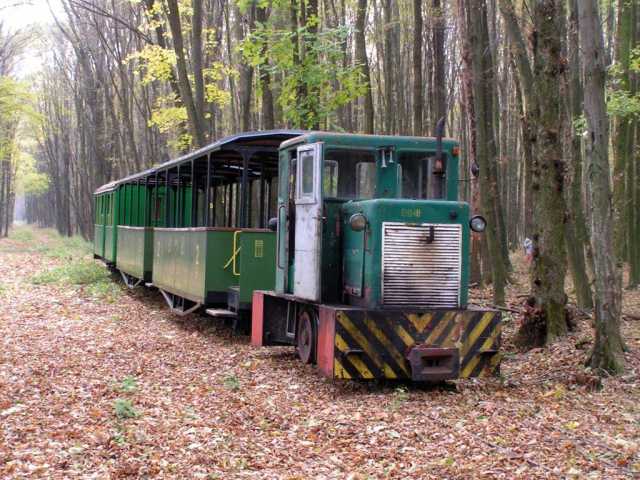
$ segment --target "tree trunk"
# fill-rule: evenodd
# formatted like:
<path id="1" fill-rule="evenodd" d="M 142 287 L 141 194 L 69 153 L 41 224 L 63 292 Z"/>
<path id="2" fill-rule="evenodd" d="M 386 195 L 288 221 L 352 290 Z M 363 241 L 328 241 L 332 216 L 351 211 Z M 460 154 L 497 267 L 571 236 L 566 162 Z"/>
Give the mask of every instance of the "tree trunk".
<path id="1" fill-rule="evenodd" d="M 432 17 L 434 70 L 433 75 L 433 82 L 431 91 L 434 96 L 434 108 L 432 112 L 431 124 L 433 129 L 441 117 L 446 117 L 446 103 L 445 62 L 444 42 L 445 40 L 445 22 L 443 12 L 443 5 L 441 5 L 441 0 L 433 0 L 432 5 L 433 19 Z"/>
<path id="2" fill-rule="evenodd" d="M 268 130 L 275 128 L 275 122 L 273 97 L 270 74 L 268 70 L 267 46 L 265 45 L 262 50 L 262 54 L 265 58 L 266 64 L 260 68 L 259 75 L 261 90 L 262 128 Z M 256 19 L 260 24 L 265 25 L 268 19 L 268 9 L 258 6 L 256 12 Z"/>
<path id="3" fill-rule="evenodd" d="M 564 180 L 564 167 L 562 147 L 562 133 L 563 125 L 561 111 L 560 82 L 565 67 L 562 55 L 563 9 L 561 0 L 536 0 L 531 3 L 533 21 L 532 44 L 534 64 L 530 63 L 513 4 L 511 0 L 500 0 L 499 5 L 513 48 L 522 90 L 524 107 L 523 128 L 525 139 L 525 148 L 532 148 L 531 183 L 533 222 L 533 263 L 531 271 L 531 296 L 528 302 L 527 315 L 519 332 L 518 342 L 526 346 L 537 346 L 550 343 L 567 332 L 564 285 L 566 266 L 564 227 L 565 223 Z"/>
<path id="4" fill-rule="evenodd" d="M 489 45 L 486 0 L 474 1 L 466 0 L 465 4 L 466 8 L 466 29 L 467 41 L 471 48 L 472 58 L 472 74 L 476 135 L 475 149 L 480 172 L 479 178 L 480 196 L 482 204 L 482 212 L 487 218 L 487 228 L 485 232 L 491 268 L 494 293 L 494 303 L 501 305 L 505 302 L 506 267 L 499 238 L 498 212 L 501 208 L 496 173 L 497 152 L 495 134 L 493 126 L 493 95 L 495 91 L 492 86 L 494 70 Z"/>
<path id="5" fill-rule="evenodd" d="M 178 81 L 178 85 L 182 102 L 186 109 L 190 132 L 196 145 L 200 147 L 205 145 L 206 141 L 204 124 L 204 120 L 197 111 L 192 91 L 188 72 L 180 17 L 177 0 L 167 0 L 167 16 L 169 23 L 173 42 L 173 46 L 176 56 L 176 61 Z"/>
<path id="6" fill-rule="evenodd" d="M 593 308 L 592 292 L 586 270 L 585 249 L 587 238 L 585 226 L 586 222 L 582 205 L 582 154 L 580 133 L 573 126 L 573 122 L 579 119 L 582 114 L 582 104 L 583 100 L 581 76 L 581 66 L 579 50 L 579 27 L 577 7 L 578 0 L 569 0 L 568 56 L 569 62 L 568 95 L 564 96 L 568 99 L 568 132 L 570 165 L 569 186 L 567 194 L 567 207 L 569 215 L 566 231 L 566 243 L 570 268 L 572 275 L 576 297 L 578 307 L 589 310 Z"/>
<path id="7" fill-rule="evenodd" d="M 625 168 L 625 184 L 624 222 L 627 228 L 625 239 L 627 259 L 629 264 L 629 271 L 628 288 L 636 288 L 640 282 L 640 266 L 638 233 L 637 206 L 635 200 L 637 196 L 637 158 L 634 154 L 635 150 L 636 131 L 638 123 L 637 118 L 631 116 L 628 133 Z M 634 48 L 637 42 L 637 2 L 632 2 L 630 14 L 631 20 L 630 45 Z M 633 97 L 637 94 L 637 74 L 628 72 L 629 76 L 628 83 L 629 94 Z"/>
<path id="8" fill-rule="evenodd" d="M 632 161 L 629 151 L 632 140 L 632 123 L 629 115 L 617 116 L 614 121 L 614 137 L 613 141 L 614 149 L 613 193 L 614 221 L 614 244 L 615 252 L 620 261 L 628 259 L 625 242 L 628 226 L 626 222 L 625 210 L 629 197 L 626 192 L 625 171 L 628 163 Z M 617 27 L 615 45 L 615 63 L 620 70 L 616 88 L 622 92 L 630 92 L 630 58 L 633 24 L 632 5 L 628 0 L 618 0 L 618 6 Z"/>
<path id="9" fill-rule="evenodd" d="M 466 34 L 468 27 L 468 11 L 465 5 L 466 0 L 457 0 L 458 20 L 459 32 L 466 32 L 462 37 L 462 88 L 463 96 L 461 104 L 465 107 L 463 112 L 465 116 L 467 129 L 467 144 L 464 152 L 467 160 L 468 168 L 461 174 L 470 178 L 470 197 L 471 211 L 476 212 L 481 211 L 479 186 L 479 178 L 471 176 L 471 168 L 477 168 L 476 149 L 476 123 L 475 118 L 472 62 L 471 47 L 469 41 L 470 35 Z M 470 282 L 481 286 L 483 282 L 481 264 L 481 235 L 472 231 L 471 236 Z"/>
<path id="10" fill-rule="evenodd" d="M 562 133 L 563 125 L 561 111 L 560 83 L 563 70 L 562 43 L 561 39 L 563 12 L 562 3 L 558 0 L 536 0 L 533 9 L 534 28 L 537 41 L 534 51 L 534 76 L 537 93 L 537 122 L 536 144 L 533 167 L 533 191 L 535 227 L 533 238 L 534 248 L 534 259 L 532 273 L 532 291 L 540 317 L 546 322 L 546 344 L 567 333 L 565 305 L 564 281 L 566 273 L 566 264 L 564 230 L 566 208 L 563 195 L 564 183 L 564 165 L 562 147 Z"/>
<path id="11" fill-rule="evenodd" d="M 423 36 L 422 0 L 413 0 L 414 25 L 413 40 L 413 135 L 418 136 L 423 135 L 422 114 L 423 116 L 423 90 L 422 67 L 422 43 Z"/>
<path id="12" fill-rule="evenodd" d="M 363 134 L 374 134 L 374 115 L 373 100 L 371 86 L 371 78 L 368 60 L 366 51 L 365 32 L 365 26 L 367 6 L 367 0 L 358 0 L 356 16 L 355 49 L 356 62 L 361 68 L 365 83 L 367 84 L 364 96 L 364 117 Z"/>
<path id="13" fill-rule="evenodd" d="M 609 178 L 608 141 L 608 123 L 605 96 L 606 72 L 604 62 L 604 49 L 597 0 L 580 0 L 578 4 L 579 10 L 580 38 L 585 68 L 585 99 L 584 103 L 588 129 L 587 142 L 587 192 L 592 207 L 590 211 L 591 241 L 593 246 L 596 300 L 595 315 L 595 343 L 588 363 L 596 372 L 621 373 L 624 367 L 623 343 L 620 331 L 621 297 L 621 276 L 616 264 L 614 253 L 611 193 Z"/>
<path id="14" fill-rule="evenodd" d="M 251 130 L 251 104 L 253 85 L 252 86 L 253 74 L 253 67 L 247 64 L 240 57 L 238 66 L 239 74 L 240 116 L 240 127 L 241 131 L 247 131 Z M 248 8 L 246 15 L 242 15 L 238 7 L 234 7 L 234 14 L 236 18 L 234 29 L 236 41 L 239 45 L 244 39 L 243 24 L 247 24 L 248 31 L 253 30 L 255 21 L 255 5 L 252 3 Z"/>
<path id="15" fill-rule="evenodd" d="M 203 17 L 203 9 L 202 0 L 192 0 L 193 15 L 192 18 L 192 43 L 191 47 L 194 83 L 194 97 L 195 109 L 204 127 L 205 96 L 204 91 L 203 60 L 203 44 L 202 39 Z"/>

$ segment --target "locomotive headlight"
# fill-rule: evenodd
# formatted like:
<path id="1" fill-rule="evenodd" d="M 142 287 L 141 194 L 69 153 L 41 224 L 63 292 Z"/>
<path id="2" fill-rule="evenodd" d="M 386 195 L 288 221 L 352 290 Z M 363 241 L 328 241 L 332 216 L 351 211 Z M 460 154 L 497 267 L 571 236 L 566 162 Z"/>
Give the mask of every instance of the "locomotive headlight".
<path id="1" fill-rule="evenodd" d="M 478 215 L 471 217 L 470 223 L 470 227 L 474 232 L 478 232 L 478 233 L 482 232 L 486 229 L 486 225 L 487 225 L 486 221 L 483 216 Z"/>
<path id="2" fill-rule="evenodd" d="M 350 226 L 352 230 L 358 232 L 362 231 L 366 228 L 367 220 L 363 213 L 355 213 L 350 217 L 349 222 Z"/>

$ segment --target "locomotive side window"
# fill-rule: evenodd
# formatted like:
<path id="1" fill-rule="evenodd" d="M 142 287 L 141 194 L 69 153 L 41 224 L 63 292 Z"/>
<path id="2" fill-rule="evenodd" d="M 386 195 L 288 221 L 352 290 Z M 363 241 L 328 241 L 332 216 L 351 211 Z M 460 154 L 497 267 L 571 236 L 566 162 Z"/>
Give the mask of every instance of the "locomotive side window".
<path id="1" fill-rule="evenodd" d="M 325 160 L 324 164 L 323 183 L 323 192 L 326 197 L 337 197 L 338 187 L 338 162 L 330 160 Z"/>
<path id="2" fill-rule="evenodd" d="M 434 182 L 441 182 L 444 187 L 445 177 L 433 173 L 435 158 L 435 154 L 430 152 L 401 152 L 399 156 L 399 176 L 401 179 L 401 190 L 400 197 L 411 199 L 434 199 L 445 198 L 444 188 L 434 189 Z M 435 189 L 441 191 L 443 195 L 438 195 L 434 194 Z"/>
<path id="3" fill-rule="evenodd" d="M 314 195 L 314 155 L 310 152 L 303 152 L 300 159 L 301 165 L 301 176 L 299 197 L 300 199 L 307 198 L 312 199 Z"/>
<path id="4" fill-rule="evenodd" d="M 376 185 L 377 173 L 375 153 L 369 150 L 339 149 L 327 149 L 325 154 L 324 185 L 324 195 L 328 198 L 355 199 L 366 199 L 374 197 Z"/>
<path id="5" fill-rule="evenodd" d="M 376 178 L 376 164 L 368 162 L 361 162 L 356 165 L 356 197 L 360 199 L 369 199 L 373 198 L 375 194 Z"/>

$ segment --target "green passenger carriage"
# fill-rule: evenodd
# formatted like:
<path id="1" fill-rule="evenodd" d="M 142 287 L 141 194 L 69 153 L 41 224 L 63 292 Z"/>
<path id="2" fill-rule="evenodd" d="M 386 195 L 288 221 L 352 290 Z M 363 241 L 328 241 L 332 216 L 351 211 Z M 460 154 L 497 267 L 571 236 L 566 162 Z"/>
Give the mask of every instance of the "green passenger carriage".
<path id="1" fill-rule="evenodd" d="M 250 330 L 253 345 L 295 345 L 302 361 L 317 363 L 321 373 L 332 378 L 408 378 L 419 382 L 496 374 L 500 363 L 500 312 L 467 308 L 470 229 L 482 230 L 483 218 L 470 216 L 469 206 L 458 199 L 458 144 L 452 139 L 364 135 L 280 130 L 234 135 L 170 162 L 101 187 L 95 194 L 95 255 L 120 272 L 130 288 L 143 283 L 159 288 L 174 313 L 186 314 L 202 308 L 210 315 L 232 319 L 237 330 Z"/>

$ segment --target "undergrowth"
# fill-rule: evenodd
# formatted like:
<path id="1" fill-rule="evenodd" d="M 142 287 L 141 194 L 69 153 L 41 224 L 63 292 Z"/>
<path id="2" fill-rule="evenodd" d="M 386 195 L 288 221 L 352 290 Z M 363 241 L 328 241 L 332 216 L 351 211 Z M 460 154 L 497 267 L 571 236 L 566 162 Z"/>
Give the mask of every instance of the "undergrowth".
<path id="1" fill-rule="evenodd" d="M 61 236 L 56 230 L 48 228 L 40 228 L 30 225 L 15 225 L 8 236 L 16 244 L 13 248 L 17 247 L 20 250 L 32 251 L 43 255 L 48 258 L 70 260 L 86 257 L 92 253 L 92 243 L 77 235 L 70 237 Z"/>
<path id="2" fill-rule="evenodd" d="M 18 242 L 25 243 L 31 243 L 34 239 L 34 235 L 32 231 L 29 227 L 24 227 L 15 227 L 10 233 L 9 238 L 10 238 Z"/>
<path id="3" fill-rule="evenodd" d="M 31 278 L 31 282 L 38 285 L 56 283 L 64 283 L 72 285 L 87 285 L 96 283 L 109 278 L 109 272 L 103 267 L 92 261 L 84 260 L 79 260 L 68 263 L 46 270 L 35 275 Z"/>
<path id="4" fill-rule="evenodd" d="M 53 284 L 79 286 L 84 292 L 93 297 L 112 302 L 116 300 L 121 293 L 122 289 L 119 284 L 113 281 L 109 272 L 105 267 L 96 263 L 92 260 L 84 259 L 80 259 L 58 266 L 54 267 L 36 274 L 31 277 L 30 282 L 36 285 L 44 285 Z"/>
<path id="5" fill-rule="evenodd" d="M 92 251 L 92 244 L 88 242 L 79 236 L 67 237 L 63 237 L 56 234 L 51 240 L 43 243 L 35 247 L 36 251 L 50 258 L 59 259 L 70 259 L 81 258 L 89 255 Z"/>
<path id="6" fill-rule="evenodd" d="M 23 251 L 36 253 L 53 260 L 58 260 L 57 265 L 42 271 L 30 277 L 30 283 L 37 285 L 48 285 L 52 284 L 74 286 L 90 296 L 109 302 L 115 302 L 123 290 L 118 283 L 112 281 L 109 271 L 103 266 L 93 261 L 91 257 L 92 251 L 92 244 L 79 236 L 67 237 L 61 236 L 55 229 L 41 228 L 30 225 L 16 225 L 10 233 L 9 238 L 13 241 L 8 248 Z M 0 296 L 3 289 L 0 284 Z"/>

